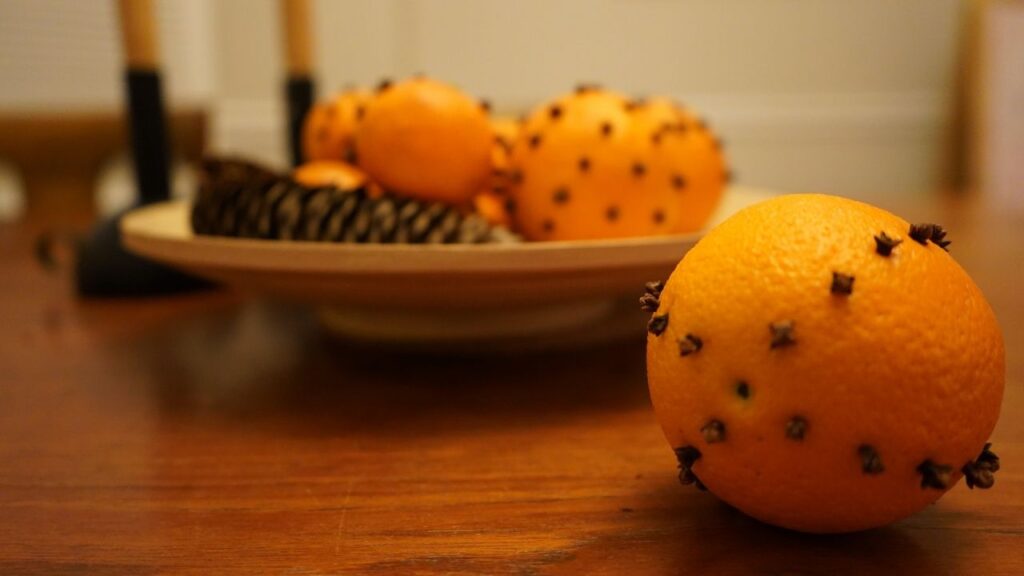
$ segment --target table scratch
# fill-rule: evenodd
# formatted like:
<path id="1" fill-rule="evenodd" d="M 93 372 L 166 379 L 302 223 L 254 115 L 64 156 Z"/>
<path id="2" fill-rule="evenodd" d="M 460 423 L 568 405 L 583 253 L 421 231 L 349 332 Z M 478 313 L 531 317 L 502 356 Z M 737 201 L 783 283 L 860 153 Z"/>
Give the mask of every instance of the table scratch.
<path id="1" fill-rule="evenodd" d="M 336 556 L 340 551 L 340 545 L 342 540 L 342 536 L 347 516 L 348 506 L 355 483 L 355 479 L 349 479 L 342 506 L 342 510 L 340 515 L 336 534 L 334 551 Z"/>

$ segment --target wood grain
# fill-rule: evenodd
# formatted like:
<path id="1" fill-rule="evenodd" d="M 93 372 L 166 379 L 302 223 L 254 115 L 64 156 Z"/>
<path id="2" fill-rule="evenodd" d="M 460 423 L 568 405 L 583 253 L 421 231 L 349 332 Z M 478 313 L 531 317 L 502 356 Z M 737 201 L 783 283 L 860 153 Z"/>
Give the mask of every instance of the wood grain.
<path id="1" fill-rule="evenodd" d="M 0 574 L 298 573 L 697 574 L 795 573 L 1024 574 L 1024 299 L 1020 299 L 1024 256 L 1024 217 L 987 210 L 975 202 L 953 199 L 900 210 L 908 219 L 942 221 L 951 232 L 953 253 L 987 293 L 1002 323 L 1008 349 L 1008 384 L 1002 418 L 993 439 L 1004 464 L 992 491 L 969 491 L 961 484 L 929 510 L 887 528 L 845 536 L 813 537 L 764 526 L 675 481 L 674 460 L 648 407 L 641 339 L 596 349 L 521 357 L 430 357 L 359 348 L 329 339 L 303 309 L 254 301 L 223 292 L 147 300 L 82 301 L 72 298 L 68 278 L 40 270 L 31 260 L 29 226 L 0 228 L 0 512 Z"/>

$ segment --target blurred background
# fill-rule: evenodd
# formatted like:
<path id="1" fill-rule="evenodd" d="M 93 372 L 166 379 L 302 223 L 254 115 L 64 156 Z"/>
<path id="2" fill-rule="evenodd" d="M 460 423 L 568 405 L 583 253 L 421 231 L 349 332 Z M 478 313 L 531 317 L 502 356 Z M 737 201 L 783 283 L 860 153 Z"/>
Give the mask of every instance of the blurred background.
<path id="1" fill-rule="evenodd" d="M 979 190 L 1005 204 L 1022 207 L 1024 130 L 1024 2 L 1009 0 L 538 0 L 321 0 L 314 2 L 316 71 L 320 97 L 342 87 L 420 72 L 448 81 L 493 102 L 497 111 L 516 114 L 585 80 L 635 95 L 668 94 L 701 110 L 723 135 L 740 183 L 790 191 L 827 191 L 855 197 Z M 0 221 L 47 208 L 74 214 L 92 210 L 105 214 L 128 204 L 134 195 L 124 148 L 122 64 L 115 3 L 107 0 L 0 0 Z M 287 164 L 281 17 L 277 0 L 159 0 L 160 43 L 176 158 L 175 191 L 186 195 L 193 184 L 186 163 L 206 151 L 239 153 L 283 167 Z"/>

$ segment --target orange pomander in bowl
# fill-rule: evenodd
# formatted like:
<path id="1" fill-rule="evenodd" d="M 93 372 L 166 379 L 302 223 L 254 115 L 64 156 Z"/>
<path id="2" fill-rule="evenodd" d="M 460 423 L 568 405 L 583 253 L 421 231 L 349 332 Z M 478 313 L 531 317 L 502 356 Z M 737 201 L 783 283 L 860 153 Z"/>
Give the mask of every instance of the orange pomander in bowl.
<path id="1" fill-rule="evenodd" d="M 494 134 L 491 157 L 491 173 L 484 187 L 472 200 L 473 210 L 493 225 L 511 227 L 513 223 L 510 209 L 509 184 L 510 154 L 512 146 L 519 133 L 520 121 L 512 118 L 504 117 L 492 117 L 491 124 Z"/>
<path id="2" fill-rule="evenodd" d="M 732 178 L 724 155 L 722 142 L 702 118 L 698 117 L 693 111 L 662 96 L 639 102 L 634 110 L 633 117 L 639 132 L 648 135 L 653 148 L 652 161 L 657 169 L 671 174 L 669 185 L 679 200 L 674 222 L 671 227 L 673 232 L 693 232 L 703 227 L 719 202 L 725 186 Z"/>
<path id="3" fill-rule="evenodd" d="M 327 101 L 316 104 L 310 111 L 303 124 L 302 139 L 302 148 L 305 161 L 332 160 L 350 162 L 354 161 L 354 135 L 361 116 L 365 111 L 365 107 L 371 96 L 370 92 L 360 89 L 352 89 L 343 92 Z"/>
<path id="4" fill-rule="evenodd" d="M 536 109 L 528 118 L 513 147 L 510 165 L 516 222 L 524 235 L 533 240 L 568 240 L 668 234 L 696 231 L 703 226 L 718 202 L 729 175 L 718 141 L 703 122 L 666 100 L 634 101 L 612 91 L 583 87 Z"/>
<path id="5" fill-rule="evenodd" d="M 369 104 L 356 135 L 356 147 L 359 166 L 386 189 L 407 197 L 456 204 L 468 203 L 484 186 L 491 172 L 491 158 L 494 135 L 485 107 L 459 90 L 446 84 L 425 78 L 415 78 L 393 84 L 384 83 Z"/>
<path id="6" fill-rule="evenodd" d="M 492 119 L 491 124 L 494 134 L 494 144 L 492 150 L 492 168 L 494 173 L 499 174 L 504 174 L 509 169 L 510 153 L 513 144 L 516 140 L 520 132 L 520 121 L 511 118 L 502 117 Z"/>

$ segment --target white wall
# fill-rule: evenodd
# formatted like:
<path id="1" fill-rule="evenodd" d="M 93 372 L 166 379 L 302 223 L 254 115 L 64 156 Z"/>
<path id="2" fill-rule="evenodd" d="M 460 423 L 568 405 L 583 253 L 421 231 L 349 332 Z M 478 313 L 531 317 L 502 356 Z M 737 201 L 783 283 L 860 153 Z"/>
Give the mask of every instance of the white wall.
<path id="1" fill-rule="evenodd" d="M 980 97 L 977 169 L 979 184 L 1002 206 L 1024 211 L 1024 113 L 1024 23 L 1024 2 L 994 2 L 984 16 L 983 27 L 985 34 L 980 51 Z"/>
<path id="2" fill-rule="evenodd" d="M 43 111 L 115 109 L 121 105 L 123 89 L 120 39 L 115 2 L 111 0 L 0 0 L 0 111 L 39 110 Z M 160 47 L 165 65 L 164 73 L 166 90 L 173 105 L 192 105 L 209 102 L 214 84 L 214 76 L 210 57 L 212 36 L 211 0 L 165 0 L 157 3 Z"/>

